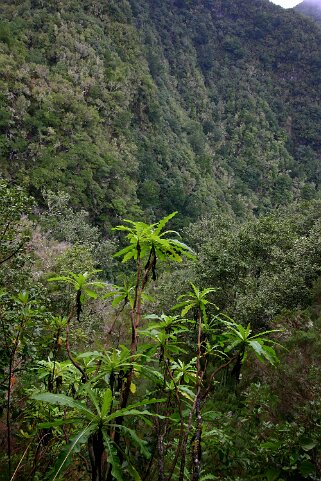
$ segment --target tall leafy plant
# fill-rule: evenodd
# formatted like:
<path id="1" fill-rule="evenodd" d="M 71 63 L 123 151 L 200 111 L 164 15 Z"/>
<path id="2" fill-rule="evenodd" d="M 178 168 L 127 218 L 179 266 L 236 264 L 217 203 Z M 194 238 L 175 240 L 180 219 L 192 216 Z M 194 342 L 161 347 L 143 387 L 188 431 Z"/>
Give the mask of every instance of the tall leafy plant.
<path id="1" fill-rule="evenodd" d="M 202 466 L 202 449 L 203 411 L 207 397 L 213 388 L 214 382 L 221 371 L 232 365 L 238 379 L 242 364 L 249 350 L 252 350 L 261 361 L 266 360 L 272 364 L 276 364 L 278 359 L 273 346 L 276 342 L 266 337 L 277 331 L 267 331 L 254 335 L 249 324 L 246 328 L 220 313 L 209 316 L 207 308 L 211 307 L 218 311 L 217 306 L 207 298 L 216 292 L 217 288 L 207 288 L 202 290 L 191 283 L 192 290 L 179 298 L 181 301 L 172 309 L 181 309 L 181 315 L 186 316 L 189 312 L 193 312 L 197 331 L 197 344 L 195 360 L 195 392 L 193 402 L 189 412 L 188 421 L 183 435 L 178 443 L 178 447 L 181 451 L 179 481 L 184 481 L 188 440 L 194 423 L 194 429 L 191 453 L 191 481 L 200 481 Z"/>
<path id="2" fill-rule="evenodd" d="M 96 290 L 106 287 L 104 282 L 90 280 L 91 277 L 99 271 L 95 269 L 95 271 L 76 274 L 72 272 L 66 273 L 69 275 L 62 276 L 58 276 L 50 278 L 49 281 L 61 282 L 71 286 L 74 293 L 74 300 L 67 318 L 66 325 L 66 349 L 69 358 L 73 364 L 80 372 L 84 382 L 89 379 L 82 366 L 78 363 L 71 353 L 70 342 L 70 324 L 75 315 L 79 323 L 83 303 L 86 298 L 92 298 L 97 299 L 98 295 Z"/>
<path id="3" fill-rule="evenodd" d="M 137 336 L 142 314 L 142 302 L 145 288 L 151 275 L 154 280 L 156 279 L 156 269 L 158 260 L 166 260 L 176 262 L 182 262 L 184 256 L 188 258 L 194 258 L 193 253 L 188 246 L 176 238 L 168 237 L 174 235 L 179 236 L 178 232 L 171 230 L 164 230 L 165 226 L 178 212 L 174 212 L 156 223 L 148 224 L 141 222 L 134 222 L 130 220 L 124 220 L 128 225 L 117 226 L 114 230 L 124 232 L 129 245 L 124 248 L 115 254 L 115 257 L 122 257 L 122 262 L 125 263 L 133 259 L 136 263 L 136 280 L 134 294 L 132 299 L 130 316 L 131 320 L 131 344 L 130 348 L 133 359 L 137 350 L 138 336 Z M 122 401 L 122 408 L 127 405 L 129 395 L 132 376 L 132 370 L 129 371 L 123 392 Z"/>
<path id="4" fill-rule="evenodd" d="M 43 393 L 34 395 L 32 399 L 68 409 L 68 418 L 40 424 L 41 428 L 53 428 L 68 424 L 72 424 L 76 428 L 71 440 L 62 450 L 51 471 L 50 480 L 55 481 L 71 462 L 72 456 L 82 445 L 87 444 L 92 468 L 92 481 L 103 481 L 107 479 L 109 469 L 114 480 L 125 481 L 116 445 L 109 433 L 114 429 L 117 418 L 127 416 L 145 419 L 153 414 L 146 409 L 146 405 L 158 402 L 155 398 L 151 400 L 145 399 L 124 409 L 113 409 L 115 398 L 109 386 L 104 389 L 97 389 L 94 383 L 87 383 L 78 393 L 78 400 L 62 394 Z M 150 454 L 145 443 L 134 430 L 124 426 L 117 426 L 130 442 L 137 447 L 142 455 L 148 458 Z M 142 479 L 128 458 L 127 471 L 135 481 Z M 140 410 L 141 406 L 145 409 Z"/>

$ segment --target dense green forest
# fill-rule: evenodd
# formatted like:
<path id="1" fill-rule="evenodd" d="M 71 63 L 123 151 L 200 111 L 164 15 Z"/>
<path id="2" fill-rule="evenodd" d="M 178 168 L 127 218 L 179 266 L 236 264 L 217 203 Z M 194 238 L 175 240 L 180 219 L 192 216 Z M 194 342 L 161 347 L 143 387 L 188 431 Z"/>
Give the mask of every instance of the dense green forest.
<path id="1" fill-rule="evenodd" d="M 0 1 L 0 478 L 6 481 L 211 481 L 318 481 L 321 477 L 321 196 L 321 36 L 317 6 L 306 0 L 294 10 L 284 10 L 266 0 L 4 0 Z"/>
<path id="2" fill-rule="evenodd" d="M 285 11 L 265 0 L 161 1 L 126 0 L 118 1 L 19 1 L 1 2 L 1 102 L 0 106 L 1 164 L 4 175 L 23 185 L 42 203 L 44 190 L 62 190 L 70 194 L 74 208 L 85 208 L 104 229 L 119 217 L 145 214 L 152 221 L 176 209 L 180 214 L 180 222 L 186 225 L 203 214 L 231 209 L 240 217 L 260 213 L 293 201 L 318 197 L 320 188 L 321 116 L 320 111 L 321 31 L 316 25 L 292 11 Z"/>

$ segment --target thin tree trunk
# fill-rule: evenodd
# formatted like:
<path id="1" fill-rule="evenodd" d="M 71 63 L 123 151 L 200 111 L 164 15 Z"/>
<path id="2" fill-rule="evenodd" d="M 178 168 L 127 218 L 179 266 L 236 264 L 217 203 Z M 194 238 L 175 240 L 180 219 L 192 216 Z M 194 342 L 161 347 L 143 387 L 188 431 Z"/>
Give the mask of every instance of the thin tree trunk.
<path id="1" fill-rule="evenodd" d="M 177 385 L 170 369 L 168 361 L 166 362 L 167 370 L 167 371 L 174 385 L 175 389 L 175 394 L 179 410 L 180 418 L 180 430 L 178 444 L 175 454 L 174 459 L 170 468 L 168 476 L 166 477 L 166 481 L 170 481 L 174 473 L 174 471 L 177 465 L 177 461 L 181 452 L 183 440 L 184 426 L 184 419 L 182 407 Z"/>
<path id="2" fill-rule="evenodd" d="M 8 386 L 7 391 L 7 411 L 6 415 L 7 435 L 7 446 L 8 468 L 8 476 L 10 480 L 11 474 L 12 463 L 11 458 L 11 404 L 11 390 L 13 371 L 13 358 L 12 356 L 10 357 L 9 370 Z"/>
<path id="3" fill-rule="evenodd" d="M 200 388 L 196 394 L 189 416 L 187 428 L 186 428 L 182 444 L 182 455 L 181 460 L 179 477 L 179 481 L 184 481 L 184 476 L 186 461 L 186 455 L 188 439 L 189 434 L 192 426 L 193 418 L 196 408 L 196 404 L 199 394 Z"/>
<path id="4" fill-rule="evenodd" d="M 11 434 L 11 403 L 13 384 L 14 375 L 15 367 L 15 362 L 16 354 L 22 329 L 24 324 L 25 319 L 22 319 L 18 328 L 18 332 L 14 340 L 14 346 L 12 352 L 10 353 L 9 370 L 8 380 L 7 397 L 7 411 L 6 416 L 7 438 L 7 446 L 8 466 L 8 470 L 9 478 L 11 477 L 12 463 L 12 457 Z"/>
<path id="5" fill-rule="evenodd" d="M 201 440 L 202 434 L 202 424 L 201 401 L 201 396 L 199 396 L 196 403 L 196 431 L 195 438 L 193 443 L 192 458 L 192 472 L 191 481 L 199 481 L 201 473 L 201 466 L 202 448 L 201 444 L 202 438 Z"/>
<path id="6" fill-rule="evenodd" d="M 165 480 L 164 473 L 164 435 L 163 433 L 158 435 L 158 441 L 157 439 L 158 449 L 158 455 L 159 453 L 158 462 L 159 472 L 158 477 L 158 481 L 163 481 Z"/>
<path id="7" fill-rule="evenodd" d="M 138 256 L 137 257 L 137 270 L 135 290 L 135 296 L 133 306 L 131 310 L 131 344 L 130 348 L 131 356 L 131 362 L 135 362 L 135 356 L 137 351 L 138 339 L 137 332 L 141 319 L 141 305 L 143 292 L 148 280 L 150 272 L 155 265 L 156 259 L 155 253 L 152 249 L 144 271 L 144 273 L 141 261 L 140 252 L 141 252 L 139 243 L 138 242 L 137 247 Z M 121 396 L 120 408 L 123 409 L 127 407 L 133 375 L 133 367 L 131 366 L 127 374 Z M 120 431 L 117 427 L 112 434 L 111 432 L 111 438 L 118 446 L 120 439 Z M 123 417 L 121 416 L 115 420 L 120 427 L 123 423 Z M 112 481 L 111 469 L 110 468 L 107 477 L 107 481 Z M 123 456 L 122 452 L 119 452 L 120 464 L 123 460 Z"/>
<path id="8" fill-rule="evenodd" d="M 75 313 L 76 309 L 76 304 L 71 310 L 71 311 L 67 320 L 66 329 L 66 349 L 68 357 L 72 363 L 82 375 L 82 381 L 84 382 L 88 381 L 88 377 L 86 373 L 80 365 L 73 357 L 71 353 L 70 344 L 70 323 Z"/>
<path id="9" fill-rule="evenodd" d="M 105 481 L 107 476 L 107 458 L 104 445 L 102 432 L 99 430 L 98 432 L 93 434 L 90 438 L 88 442 L 88 449 L 92 471 L 91 477 L 92 481 Z"/>
<path id="10" fill-rule="evenodd" d="M 202 345 L 202 317 L 200 309 L 198 312 L 198 329 L 197 352 L 197 395 L 195 407 L 196 421 L 196 431 L 192 449 L 192 474 L 191 481 L 198 481 L 200 477 L 201 469 L 201 452 L 202 454 L 201 445 L 202 424 L 201 403 L 201 387 L 204 374 L 201 367 L 202 363 L 201 360 L 203 352 Z"/>

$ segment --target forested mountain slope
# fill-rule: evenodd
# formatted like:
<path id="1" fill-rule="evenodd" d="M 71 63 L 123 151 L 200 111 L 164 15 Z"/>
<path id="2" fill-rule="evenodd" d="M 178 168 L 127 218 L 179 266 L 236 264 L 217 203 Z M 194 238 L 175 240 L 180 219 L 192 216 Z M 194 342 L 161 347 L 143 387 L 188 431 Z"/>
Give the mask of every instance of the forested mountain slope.
<path id="1" fill-rule="evenodd" d="M 305 0 L 295 7 L 296 11 L 314 19 L 315 20 L 321 25 L 321 4 L 320 0 Z"/>
<path id="2" fill-rule="evenodd" d="M 161 0 L 101 0 L 29 1 L 1 2 L 0 106 L 1 172 L 7 177 L 25 185 L 41 201 L 43 189 L 62 190 L 70 193 L 75 207 L 84 206 L 102 224 L 112 222 L 115 217 L 137 214 L 142 211 L 151 219 L 177 208 L 186 223 L 204 213 L 219 209 L 232 210 L 239 216 L 265 211 L 298 198 L 309 199 L 319 195 L 320 186 L 321 124 L 320 90 L 321 76 L 321 31 L 294 11 L 286 11 L 265 0 Z"/>
<path id="3" fill-rule="evenodd" d="M 321 46 L 321 30 L 314 20 L 262 0 L 8 0 L 0 2 L 0 478 L 6 481 L 131 481 L 296 481 L 321 479 L 321 218 Z"/>

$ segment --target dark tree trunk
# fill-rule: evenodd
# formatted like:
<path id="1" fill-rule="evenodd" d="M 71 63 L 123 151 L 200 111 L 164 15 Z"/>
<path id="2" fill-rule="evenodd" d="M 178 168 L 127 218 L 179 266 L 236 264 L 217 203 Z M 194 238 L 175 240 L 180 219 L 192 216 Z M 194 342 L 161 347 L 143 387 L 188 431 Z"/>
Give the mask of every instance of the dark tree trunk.
<path id="1" fill-rule="evenodd" d="M 104 445 L 103 440 L 103 436 L 101 430 L 91 436 L 88 442 L 88 447 L 90 460 L 92 471 L 92 481 L 105 481 L 107 474 L 107 459 Z"/>

